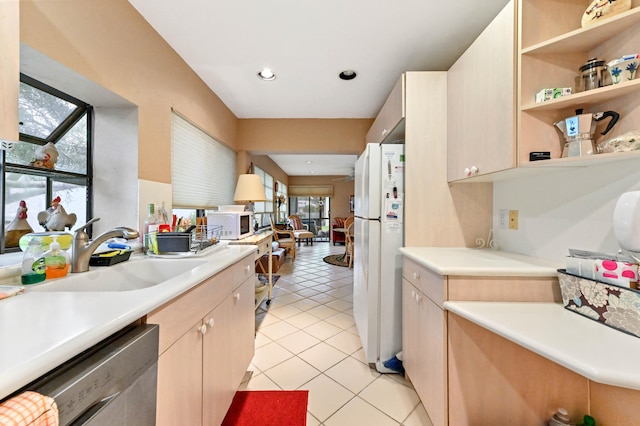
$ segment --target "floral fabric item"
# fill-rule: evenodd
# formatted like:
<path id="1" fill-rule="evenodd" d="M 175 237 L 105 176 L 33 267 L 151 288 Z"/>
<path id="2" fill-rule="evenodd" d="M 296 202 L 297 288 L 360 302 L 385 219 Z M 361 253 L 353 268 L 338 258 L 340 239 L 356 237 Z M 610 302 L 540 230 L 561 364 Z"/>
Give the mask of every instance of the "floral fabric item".
<path id="1" fill-rule="evenodd" d="M 636 290 L 602 283 L 584 278 L 567 274 L 559 270 L 559 281 L 565 308 L 622 331 L 640 337 L 640 292 Z"/>

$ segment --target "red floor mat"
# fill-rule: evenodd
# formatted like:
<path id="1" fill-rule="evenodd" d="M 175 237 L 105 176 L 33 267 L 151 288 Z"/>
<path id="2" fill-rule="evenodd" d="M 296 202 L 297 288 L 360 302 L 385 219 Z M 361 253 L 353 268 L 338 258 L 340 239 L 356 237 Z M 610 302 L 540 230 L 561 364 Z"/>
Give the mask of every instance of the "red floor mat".
<path id="1" fill-rule="evenodd" d="M 222 426 L 306 426 L 306 417 L 308 398 L 308 390 L 299 390 L 297 391 L 236 391 L 232 404 L 223 421 Z"/>

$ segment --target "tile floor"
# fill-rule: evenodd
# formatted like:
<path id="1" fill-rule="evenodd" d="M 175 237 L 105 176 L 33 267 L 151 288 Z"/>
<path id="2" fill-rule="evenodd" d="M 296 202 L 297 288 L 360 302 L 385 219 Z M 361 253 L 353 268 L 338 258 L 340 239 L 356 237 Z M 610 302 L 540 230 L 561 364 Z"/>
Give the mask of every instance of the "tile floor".
<path id="1" fill-rule="evenodd" d="M 353 270 L 323 263 L 324 256 L 344 252 L 344 246 L 334 246 L 330 243 L 317 242 L 312 246 L 301 245 L 294 263 L 289 256 L 278 273 L 281 277 L 274 288 L 274 298 L 268 307 L 264 302 L 256 312 L 256 349 L 253 361 L 241 386 L 241 390 L 304 389 L 309 390 L 307 425 L 312 426 L 324 425 L 331 426 L 363 424 L 375 426 L 394 425 L 433 425 L 410 383 L 398 374 L 380 374 L 365 362 L 360 341 L 352 314 Z"/>

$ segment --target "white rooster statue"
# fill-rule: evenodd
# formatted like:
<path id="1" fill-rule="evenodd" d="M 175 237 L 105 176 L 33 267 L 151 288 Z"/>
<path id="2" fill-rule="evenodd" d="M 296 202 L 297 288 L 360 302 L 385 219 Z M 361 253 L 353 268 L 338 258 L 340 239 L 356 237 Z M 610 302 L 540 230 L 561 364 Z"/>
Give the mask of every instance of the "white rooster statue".
<path id="1" fill-rule="evenodd" d="M 55 169 L 55 163 L 57 162 L 59 154 L 54 144 L 50 142 L 42 146 L 38 147 L 35 151 L 34 156 L 34 160 L 30 164 L 31 166 L 50 169 L 53 170 Z"/>
<path id="2" fill-rule="evenodd" d="M 33 230 L 27 220 L 27 209 L 25 200 L 21 200 L 17 209 L 16 215 L 12 221 L 10 222 L 5 231 L 5 247 L 18 247 L 20 238 L 24 235 L 33 232 Z"/>
<path id="3" fill-rule="evenodd" d="M 77 219 L 76 214 L 72 213 L 68 214 L 60 203 L 61 199 L 58 195 L 52 202 L 50 207 L 45 211 L 39 212 L 37 217 L 39 224 L 43 226 L 46 231 L 65 231 L 65 227 L 71 229 L 74 225 Z"/>

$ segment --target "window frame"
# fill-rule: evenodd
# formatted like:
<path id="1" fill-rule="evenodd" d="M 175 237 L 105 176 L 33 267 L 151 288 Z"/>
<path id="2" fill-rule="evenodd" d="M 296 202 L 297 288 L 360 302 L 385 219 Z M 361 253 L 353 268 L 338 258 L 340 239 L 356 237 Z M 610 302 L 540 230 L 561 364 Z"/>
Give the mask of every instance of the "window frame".
<path id="1" fill-rule="evenodd" d="M 21 164 L 11 163 L 6 162 L 6 152 L 2 150 L 0 156 L 0 168 L 1 172 L 0 181 L 0 210 L 5 224 L 8 216 L 15 212 L 6 212 L 6 191 L 7 187 L 6 178 L 7 173 L 11 173 L 42 177 L 46 178 L 45 199 L 45 205 L 49 207 L 54 197 L 53 190 L 54 182 L 69 182 L 86 187 L 86 218 L 93 218 L 93 155 L 94 133 L 94 120 L 93 107 L 87 103 L 20 72 L 20 82 L 68 102 L 76 105 L 76 109 L 59 124 L 46 139 L 20 132 L 19 136 L 19 143 L 29 143 L 42 146 L 50 142 L 56 144 L 81 120 L 86 116 L 86 133 L 87 143 L 86 162 L 86 173 L 80 173 L 39 168 Z M 0 254 L 9 253 L 20 251 L 18 247 L 5 248 L 5 226 L 0 231 Z M 90 227 L 88 231 L 91 236 Z"/>

